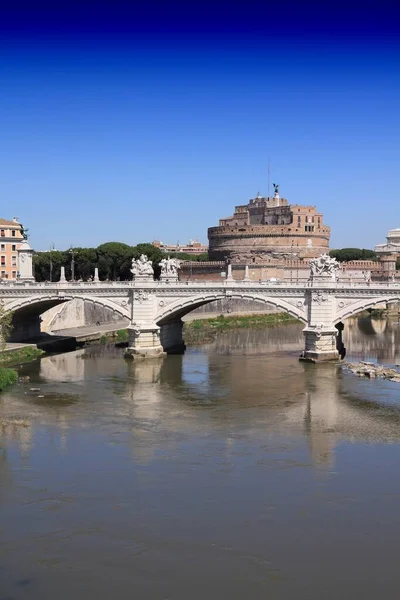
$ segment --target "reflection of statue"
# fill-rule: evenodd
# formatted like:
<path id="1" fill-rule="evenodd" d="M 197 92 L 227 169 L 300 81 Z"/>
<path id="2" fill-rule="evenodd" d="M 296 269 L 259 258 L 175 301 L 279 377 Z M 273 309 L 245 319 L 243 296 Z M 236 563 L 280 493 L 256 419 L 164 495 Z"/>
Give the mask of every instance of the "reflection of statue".
<path id="1" fill-rule="evenodd" d="M 273 183 L 274 190 L 274 194 L 279 195 L 279 184 L 277 184 Z"/>
<path id="2" fill-rule="evenodd" d="M 131 271 L 134 277 L 141 277 L 143 276 L 148 277 L 154 275 L 154 271 L 152 266 L 152 262 L 148 259 L 146 255 L 142 254 L 139 259 L 132 259 L 132 266 Z"/>
<path id="3" fill-rule="evenodd" d="M 161 268 L 161 277 L 178 277 L 178 271 L 180 268 L 180 261 L 175 258 L 170 258 L 169 255 L 167 259 L 163 258 L 159 264 Z"/>
<path id="4" fill-rule="evenodd" d="M 330 276 L 335 280 L 335 274 L 336 270 L 340 268 L 340 266 L 336 259 L 331 257 L 327 254 L 323 254 L 319 257 L 310 260 L 310 264 L 311 274 L 314 276 Z"/>

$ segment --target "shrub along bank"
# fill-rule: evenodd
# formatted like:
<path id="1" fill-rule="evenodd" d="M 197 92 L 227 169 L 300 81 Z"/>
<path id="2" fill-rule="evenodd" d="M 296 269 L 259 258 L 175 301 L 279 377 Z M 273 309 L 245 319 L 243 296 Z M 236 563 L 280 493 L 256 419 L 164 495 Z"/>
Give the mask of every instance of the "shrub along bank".
<path id="1" fill-rule="evenodd" d="M 16 371 L 12 369 L 6 368 L 0 368 L 0 392 L 4 389 L 16 383 L 18 379 L 18 375 Z"/>
<path id="2" fill-rule="evenodd" d="M 299 321 L 287 313 L 273 313 L 271 314 L 262 314 L 242 316 L 227 316 L 221 315 L 215 318 L 196 320 L 184 324 L 183 335 L 186 344 L 193 344 L 211 341 L 220 333 L 225 331 L 246 328 L 261 328 L 280 324 L 291 323 L 298 323 Z"/>

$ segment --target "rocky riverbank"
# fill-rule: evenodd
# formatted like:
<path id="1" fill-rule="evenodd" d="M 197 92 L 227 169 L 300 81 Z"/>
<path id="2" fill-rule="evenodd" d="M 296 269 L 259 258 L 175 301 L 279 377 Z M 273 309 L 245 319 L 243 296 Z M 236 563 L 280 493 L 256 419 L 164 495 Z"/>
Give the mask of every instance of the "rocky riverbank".
<path id="1" fill-rule="evenodd" d="M 344 368 L 349 370 L 354 374 L 360 377 L 365 377 L 371 379 L 379 378 L 383 379 L 387 379 L 394 382 L 400 383 L 400 373 L 398 370 L 384 366 L 375 364 L 370 362 L 362 361 L 358 363 L 345 363 L 343 366 Z"/>

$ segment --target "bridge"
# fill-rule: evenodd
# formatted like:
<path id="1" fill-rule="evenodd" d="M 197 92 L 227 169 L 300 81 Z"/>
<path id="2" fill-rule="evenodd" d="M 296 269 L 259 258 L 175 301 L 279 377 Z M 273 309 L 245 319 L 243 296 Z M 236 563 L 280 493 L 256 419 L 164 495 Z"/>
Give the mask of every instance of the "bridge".
<path id="1" fill-rule="evenodd" d="M 302 358 L 314 362 L 337 359 L 344 349 L 342 338 L 343 322 L 346 318 L 379 304 L 400 301 L 400 284 L 390 281 L 383 283 L 342 284 L 334 280 L 329 273 L 311 274 L 310 280 L 300 283 L 254 282 L 247 278 L 239 281 L 229 276 L 221 282 L 179 282 L 176 272 L 155 282 L 151 274 L 135 277 L 133 281 L 119 282 L 76 282 L 40 283 L 33 281 L 19 281 L 0 284 L 0 301 L 4 308 L 13 312 L 14 329 L 10 341 L 26 341 L 40 335 L 40 315 L 51 307 L 77 298 L 105 306 L 129 320 L 129 346 L 126 354 L 135 358 L 157 357 L 184 348 L 182 333 L 183 324 L 182 317 L 202 305 L 221 299 L 244 299 L 276 307 L 304 323 L 304 348 Z"/>

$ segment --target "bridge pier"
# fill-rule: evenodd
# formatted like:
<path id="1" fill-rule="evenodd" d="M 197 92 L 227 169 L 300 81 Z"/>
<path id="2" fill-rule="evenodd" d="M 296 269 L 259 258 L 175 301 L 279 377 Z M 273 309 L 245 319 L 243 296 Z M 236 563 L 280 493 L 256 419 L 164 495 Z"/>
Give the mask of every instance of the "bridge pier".
<path id="1" fill-rule="evenodd" d="M 161 325 L 160 338 L 161 343 L 164 350 L 169 354 L 183 354 L 186 347 L 184 342 L 182 333 L 183 329 L 183 323 L 181 319 L 180 320 L 169 323 Z"/>
<path id="2" fill-rule="evenodd" d="M 315 326 L 307 326 L 303 331 L 305 338 L 305 349 L 299 359 L 314 363 L 328 361 L 334 361 L 338 360 L 339 356 L 336 337 L 338 332 L 335 327 Z"/>
<path id="3" fill-rule="evenodd" d="M 129 344 L 124 357 L 133 359 L 156 358 L 162 357 L 166 354 L 160 341 L 160 327 L 153 323 L 133 323 L 128 327 L 129 339 Z"/>
<path id="4" fill-rule="evenodd" d="M 308 309 L 308 322 L 303 331 L 305 339 L 305 348 L 299 359 L 311 362 L 337 361 L 339 357 L 337 342 L 338 329 L 334 327 L 334 319 L 336 312 L 336 299 L 334 291 L 336 286 L 335 282 L 329 280 L 325 275 L 319 276 L 314 275 L 311 280 L 311 287 L 306 293 L 306 302 Z"/>

